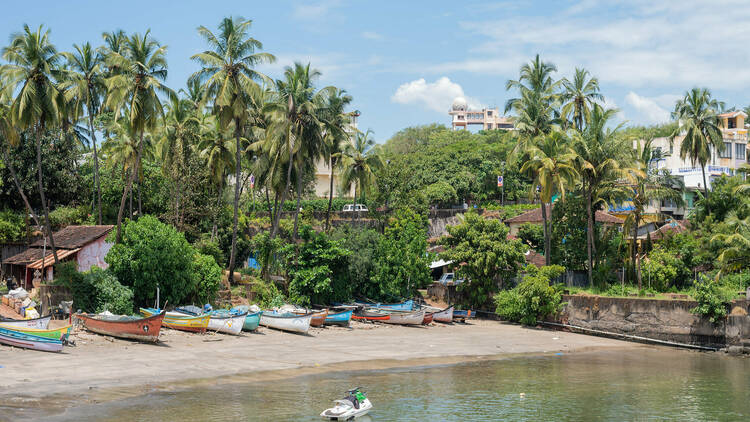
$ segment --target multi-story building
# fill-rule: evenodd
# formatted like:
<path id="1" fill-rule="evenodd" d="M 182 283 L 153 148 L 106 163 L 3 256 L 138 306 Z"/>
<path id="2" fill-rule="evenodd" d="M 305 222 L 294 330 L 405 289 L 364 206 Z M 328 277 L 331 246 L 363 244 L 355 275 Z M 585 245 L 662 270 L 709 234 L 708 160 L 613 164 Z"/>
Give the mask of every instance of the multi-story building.
<path id="1" fill-rule="evenodd" d="M 688 210 L 692 208 L 697 197 L 697 192 L 705 189 L 701 167 L 699 163 L 693 164 L 688 156 L 684 160 L 680 158 L 680 150 L 684 136 L 676 136 L 672 142 L 668 137 L 655 138 L 651 147 L 661 150 L 662 159 L 652 162 L 653 168 L 666 169 L 673 175 L 679 177 L 683 180 L 686 190 L 684 197 L 685 207 L 679 207 L 672 201 L 654 201 L 646 211 L 655 217 L 661 214 L 671 215 L 678 219 L 682 218 Z M 710 157 L 705 170 L 706 174 L 706 183 L 710 190 L 712 181 L 723 174 L 734 175 L 739 167 L 748 162 L 747 152 L 748 130 L 745 126 L 746 114 L 742 111 L 733 111 L 719 115 L 723 140 L 723 144 L 721 148 L 710 147 Z"/>
<path id="2" fill-rule="evenodd" d="M 467 101 L 462 97 L 457 97 L 453 102 L 449 114 L 452 118 L 452 130 L 468 129 L 468 125 L 482 125 L 482 130 L 495 130 L 499 129 L 506 130 L 514 130 L 513 120 L 509 117 L 501 116 L 498 108 L 484 108 L 480 110 L 472 110 L 468 108 Z"/>
<path id="3" fill-rule="evenodd" d="M 336 174 L 336 170 L 331 168 L 331 160 L 318 160 L 316 164 L 314 184 L 315 195 L 318 197 L 329 197 L 331 177 L 334 179 L 333 190 L 333 197 L 345 196 L 352 197 L 354 194 L 354 188 L 353 184 L 347 191 L 342 191 L 338 177 Z M 354 139 L 356 133 L 358 129 L 358 118 L 361 114 L 358 109 L 350 113 L 350 123 L 346 130 L 350 137 L 350 140 Z"/>

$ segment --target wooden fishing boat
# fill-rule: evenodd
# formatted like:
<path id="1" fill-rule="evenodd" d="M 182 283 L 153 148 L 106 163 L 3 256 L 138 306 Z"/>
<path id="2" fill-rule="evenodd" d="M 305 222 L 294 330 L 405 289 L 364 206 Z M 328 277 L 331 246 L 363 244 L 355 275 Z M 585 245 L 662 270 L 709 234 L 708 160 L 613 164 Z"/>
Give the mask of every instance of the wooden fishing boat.
<path id="1" fill-rule="evenodd" d="M 453 313 L 453 321 L 465 322 L 466 319 L 471 318 L 474 314 L 474 312 L 470 310 L 454 310 Z"/>
<path id="2" fill-rule="evenodd" d="M 12 346 L 35 350 L 53 352 L 61 352 L 63 347 L 62 340 L 38 336 L 4 328 L 0 328 L 0 343 Z"/>
<path id="3" fill-rule="evenodd" d="M 0 318 L 0 323 L 10 326 L 14 327 L 18 327 L 40 329 L 47 329 L 50 321 L 53 315 L 48 315 L 37 318 L 21 320 L 14 319 L 8 318 Z"/>
<path id="4" fill-rule="evenodd" d="M 387 312 L 391 318 L 383 322 L 390 324 L 407 325 L 419 325 L 423 323 L 425 315 L 425 310 L 420 310 L 418 311 L 410 312 L 388 311 Z"/>
<path id="5" fill-rule="evenodd" d="M 310 322 L 310 326 L 315 327 L 320 327 L 324 324 L 326 319 L 328 315 L 328 310 L 323 310 L 321 311 L 312 311 L 312 317 Z M 296 311 L 291 314 L 298 315 L 304 315 L 308 312 L 300 312 Z"/>
<path id="6" fill-rule="evenodd" d="M 335 325 L 348 326 L 352 317 L 353 312 L 352 308 L 341 312 L 329 313 L 326 318 L 324 323 L 327 325 Z"/>
<path id="7" fill-rule="evenodd" d="M 448 323 L 453 321 L 454 308 L 455 307 L 451 306 L 447 308 L 433 313 L 433 320 L 437 322 Z"/>
<path id="8" fill-rule="evenodd" d="M 164 319 L 162 321 L 162 325 L 174 329 L 191 332 L 205 333 L 210 319 L 210 315 L 190 316 L 174 312 L 166 312 Z M 143 315 L 148 317 L 159 314 L 162 311 L 152 308 L 140 308 L 140 313 Z"/>
<path id="9" fill-rule="evenodd" d="M 309 330 L 310 324 L 313 314 L 309 313 L 304 315 L 296 315 L 284 313 L 280 313 L 273 311 L 263 311 L 260 318 L 260 324 L 267 327 L 285 331 L 301 333 L 305 333 Z"/>
<path id="10" fill-rule="evenodd" d="M 364 309 L 360 311 L 353 314 L 351 318 L 356 320 L 365 321 L 370 321 L 385 322 L 390 319 L 390 315 L 377 310 Z"/>
<path id="11" fill-rule="evenodd" d="M 71 324 L 59 328 L 53 329 L 41 329 L 21 327 L 16 327 L 3 324 L 5 323 L 0 323 L 0 328 L 3 328 L 28 334 L 54 339 L 60 340 L 67 339 L 69 335 L 72 328 Z"/>
<path id="12" fill-rule="evenodd" d="M 414 300 L 408 300 L 403 302 L 397 303 L 380 303 L 358 302 L 354 302 L 359 306 L 365 308 L 371 308 L 391 310 L 402 311 L 412 311 L 414 307 Z"/>
<path id="13" fill-rule="evenodd" d="M 249 331 L 253 331 L 257 329 L 259 325 L 260 321 L 261 312 L 251 312 L 251 307 L 246 305 L 242 305 L 232 308 L 229 312 L 234 315 L 245 314 L 245 321 L 244 319 L 242 330 Z"/>
<path id="14" fill-rule="evenodd" d="M 239 313 L 234 313 L 224 310 L 217 310 L 204 314 L 201 309 L 193 306 L 194 307 L 178 307 L 174 312 L 188 316 L 210 315 L 207 331 L 214 332 L 219 332 L 238 336 L 242 329 L 247 312 Z"/>
<path id="15" fill-rule="evenodd" d="M 425 312 L 424 317 L 422 323 L 422 325 L 427 325 L 433 322 L 434 313 Z"/>
<path id="16" fill-rule="evenodd" d="M 162 324 L 166 314 L 165 310 L 144 318 L 135 316 L 113 315 L 75 314 L 75 318 L 82 322 L 82 323 L 87 330 L 95 333 L 120 338 L 136 340 L 146 342 L 157 342 Z"/>

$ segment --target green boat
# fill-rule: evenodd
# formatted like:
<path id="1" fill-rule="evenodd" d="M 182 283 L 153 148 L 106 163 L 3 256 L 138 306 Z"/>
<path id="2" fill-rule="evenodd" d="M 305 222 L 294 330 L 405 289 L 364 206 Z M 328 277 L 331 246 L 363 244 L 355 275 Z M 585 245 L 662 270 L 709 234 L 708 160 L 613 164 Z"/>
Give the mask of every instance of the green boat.
<path id="1" fill-rule="evenodd" d="M 244 305 L 240 305 L 232 308 L 228 313 L 237 315 L 239 314 L 246 313 L 246 316 L 243 325 L 242 329 L 245 331 L 253 331 L 257 329 L 259 325 L 262 311 L 256 312 L 252 312 L 249 310 L 249 306 Z"/>
<path id="2" fill-rule="evenodd" d="M 0 322 L 0 328 L 2 328 L 36 336 L 52 339 L 58 340 L 67 339 L 69 335 L 72 328 L 70 324 L 59 328 L 53 329 L 41 329 L 21 327 L 5 325 Z"/>

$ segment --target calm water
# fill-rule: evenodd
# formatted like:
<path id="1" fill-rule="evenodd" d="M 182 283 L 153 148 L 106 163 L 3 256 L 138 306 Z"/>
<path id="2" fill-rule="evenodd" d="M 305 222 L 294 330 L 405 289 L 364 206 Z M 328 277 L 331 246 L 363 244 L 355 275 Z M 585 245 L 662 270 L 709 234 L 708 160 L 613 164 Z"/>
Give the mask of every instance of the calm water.
<path id="1" fill-rule="evenodd" d="M 750 359 L 667 349 L 645 349 L 627 352 L 601 352 L 522 358 L 467 364 L 375 371 L 333 373 L 286 379 L 269 383 L 237 384 L 158 394 L 99 405 L 73 409 L 52 420 L 143 421 L 320 421 L 318 414 L 350 387 L 362 386 L 375 406 L 368 421 L 485 421 L 500 420 L 519 421 L 670 420 L 677 421 L 750 420 Z"/>

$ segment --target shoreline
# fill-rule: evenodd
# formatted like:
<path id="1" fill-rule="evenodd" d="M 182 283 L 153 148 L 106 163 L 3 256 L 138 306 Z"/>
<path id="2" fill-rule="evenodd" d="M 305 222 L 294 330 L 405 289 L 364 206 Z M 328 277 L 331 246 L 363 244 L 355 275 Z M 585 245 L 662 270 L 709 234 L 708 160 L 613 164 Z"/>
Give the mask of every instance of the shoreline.
<path id="1" fill-rule="evenodd" d="M 0 347 L 2 413 L 24 415 L 30 412 L 52 415 L 62 413 L 68 408 L 101 403 L 156 392 L 165 392 L 233 383 L 248 383 L 332 372 L 382 370 L 406 367 L 425 367 L 565 353 L 581 353 L 608 350 L 628 350 L 650 347 L 640 344 L 580 334 L 531 328 L 488 320 L 472 320 L 467 324 L 437 325 L 414 327 L 353 323 L 351 328 L 330 327 L 311 330 L 309 335 L 290 334 L 261 327 L 259 333 L 245 333 L 237 337 L 219 334 L 196 335 L 165 329 L 156 345 L 114 339 L 79 330 L 71 337 L 79 344 L 57 354 Z"/>

